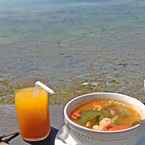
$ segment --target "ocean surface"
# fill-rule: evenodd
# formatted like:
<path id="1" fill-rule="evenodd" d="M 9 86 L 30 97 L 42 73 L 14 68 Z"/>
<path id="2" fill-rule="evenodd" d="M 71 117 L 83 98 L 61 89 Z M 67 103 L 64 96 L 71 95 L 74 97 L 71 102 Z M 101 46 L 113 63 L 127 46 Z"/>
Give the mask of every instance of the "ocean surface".
<path id="1" fill-rule="evenodd" d="M 56 82 L 60 80 L 70 80 L 75 77 L 84 80 L 89 77 L 92 72 L 97 76 L 104 76 L 107 80 L 118 79 L 122 84 L 122 90 L 129 87 L 138 90 L 143 87 L 143 81 L 145 78 L 145 0 L 9 0 L 0 0 L 0 77 L 1 81 L 5 80 L 14 81 L 24 81 L 42 78 Z"/>

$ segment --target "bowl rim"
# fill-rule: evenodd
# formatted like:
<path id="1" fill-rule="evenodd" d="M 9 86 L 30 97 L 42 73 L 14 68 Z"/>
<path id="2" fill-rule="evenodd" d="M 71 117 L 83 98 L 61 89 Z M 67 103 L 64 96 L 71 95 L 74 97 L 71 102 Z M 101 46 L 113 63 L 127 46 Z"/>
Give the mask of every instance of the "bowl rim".
<path id="1" fill-rule="evenodd" d="M 109 92 L 91 92 L 93 93 L 89 93 L 82 95 L 78 96 L 72 99 L 65 105 L 64 110 L 64 116 L 66 121 L 70 124 L 75 127 L 83 130 L 86 131 L 93 133 L 108 134 L 113 134 L 122 133 L 129 132 L 133 130 L 134 130 L 140 126 L 142 125 L 139 124 L 135 125 L 126 129 L 124 129 L 116 131 L 99 131 L 98 129 L 98 131 L 91 129 L 87 128 L 76 123 L 70 119 L 68 115 L 67 110 L 70 104 L 76 100 L 87 96 L 90 95 L 102 94 L 106 94 L 111 95 L 111 94 L 116 95 L 122 95 L 126 97 L 134 100 L 135 101 L 136 101 L 141 104 L 145 106 L 142 102 L 137 99 L 127 95 L 119 93 Z"/>

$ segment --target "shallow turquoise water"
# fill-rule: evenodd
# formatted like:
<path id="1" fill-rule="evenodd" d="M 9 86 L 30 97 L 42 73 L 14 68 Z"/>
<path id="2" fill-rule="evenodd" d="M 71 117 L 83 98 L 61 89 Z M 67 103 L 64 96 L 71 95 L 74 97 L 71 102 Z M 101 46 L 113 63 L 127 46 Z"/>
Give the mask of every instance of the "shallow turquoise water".
<path id="1" fill-rule="evenodd" d="M 85 79 L 90 72 L 94 71 L 98 75 L 105 75 L 106 79 L 117 78 L 124 82 L 136 79 L 140 81 L 143 81 L 145 74 L 145 0 L 123 0 L 119 1 L 115 0 L 56 0 L 10 0 L 12 1 L 4 0 L 0 0 L 0 75 L 1 79 L 7 79 L 15 81 L 20 80 L 30 80 L 36 78 L 45 78 L 53 81 L 62 80 L 68 80 L 72 78 L 77 77 Z"/>

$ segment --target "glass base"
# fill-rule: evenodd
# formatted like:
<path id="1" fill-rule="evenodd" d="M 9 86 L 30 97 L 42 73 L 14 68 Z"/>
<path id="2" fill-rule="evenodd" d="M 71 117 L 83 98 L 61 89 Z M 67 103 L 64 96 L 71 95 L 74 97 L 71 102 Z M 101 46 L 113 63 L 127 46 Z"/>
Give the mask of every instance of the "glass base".
<path id="1" fill-rule="evenodd" d="M 51 130 L 50 128 L 48 132 L 44 137 L 40 138 L 33 138 L 35 139 L 31 138 L 27 138 L 23 137 L 24 140 L 28 142 L 33 142 L 42 141 L 46 139 L 49 135 L 51 131 Z"/>

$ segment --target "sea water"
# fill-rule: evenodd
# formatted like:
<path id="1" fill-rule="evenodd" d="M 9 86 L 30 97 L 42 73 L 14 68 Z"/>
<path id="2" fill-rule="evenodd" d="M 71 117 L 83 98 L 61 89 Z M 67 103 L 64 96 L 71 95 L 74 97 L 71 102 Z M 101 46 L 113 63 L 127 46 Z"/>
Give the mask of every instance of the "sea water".
<path id="1" fill-rule="evenodd" d="M 123 82 L 136 79 L 142 81 L 145 74 L 145 0 L 20 0 L 0 0 L 0 75 L 1 79 L 20 80 L 29 80 L 35 78 L 44 78 L 55 81 L 60 79 L 67 80 L 75 76 L 85 79 L 89 72 L 94 71 L 98 75 L 102 74 L 110 78 L 114 78 L 123 79 Z"/>

